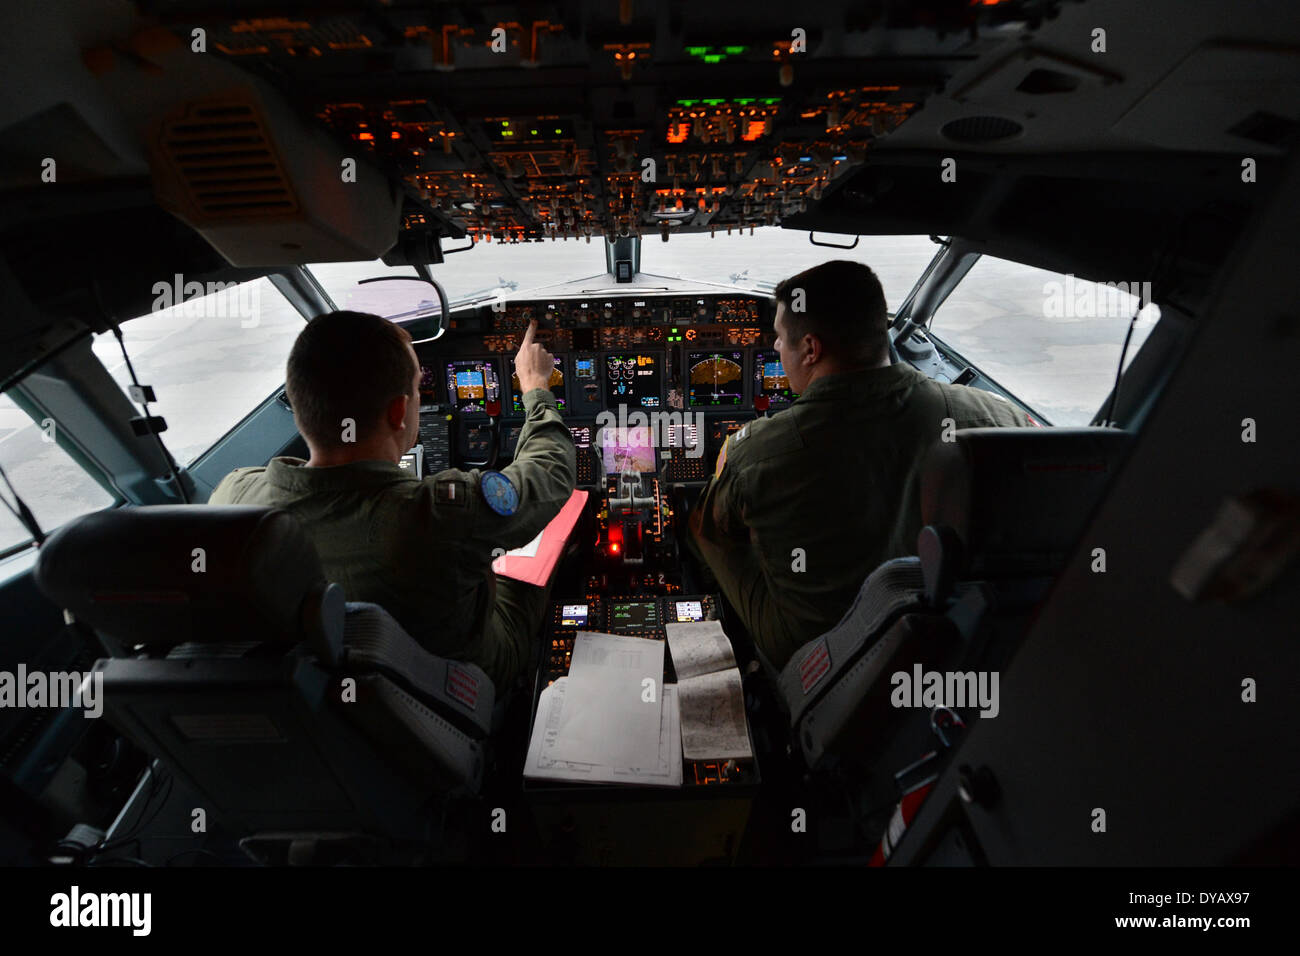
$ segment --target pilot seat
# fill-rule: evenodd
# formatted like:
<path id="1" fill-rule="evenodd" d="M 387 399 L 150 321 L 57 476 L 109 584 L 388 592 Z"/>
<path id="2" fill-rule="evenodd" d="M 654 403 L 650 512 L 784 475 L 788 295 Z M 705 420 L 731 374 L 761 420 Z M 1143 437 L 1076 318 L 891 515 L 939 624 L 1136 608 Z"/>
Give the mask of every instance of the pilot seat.
<path id="1" fill-rule="evenodd" d="M 285 510 L 243 506 L 151 506 L 104 511 L 75 520 L 52 535 L 40 551 L 35 580 L 49 598 L 124 653 L 95 663 L 103 681 L 104 715 L 117 730 L 169 769 L 198 799 L 207 816 L 238 836 L 241 849 L 260 862 L 310 862 L 336 858 L 344 850 L 366 862 L 416 861 L 437 853 L 438 823 L 448 801 L 472 797 L 480 787 L 494 708 L 494 685 L 478 667 L 428 654 L 377 604 L 346 603 L 340 586 L 326 582 L 316 551 L 299 522 Z"/>
<path id="2" fill-rule="evenodd" d="M 903 793 L 934 776 L 956 748 L 968 722 L 978 718 L 978 707 L 910 709 L 893 705 L 895 673 L 1000 671 L 1007 664 L 1042 600 L 1070 556 L 1091 515 L 1131 447 L 1131 434 L 1114 428 L 1023 428 L 960 429 L 952 442 L 936 442 L 922 468 L 922 525 L 916 556 L 887 561 L 869 575 L 849 610 L 834 628 L 799 649 L 776 677 L 778 702 L 788 717 L 791 750 L 812 773 L 852 781 L 866 813 L 888 816 Z M 879 819 L 867 828 L 873 842 L 884 827 Z"/>

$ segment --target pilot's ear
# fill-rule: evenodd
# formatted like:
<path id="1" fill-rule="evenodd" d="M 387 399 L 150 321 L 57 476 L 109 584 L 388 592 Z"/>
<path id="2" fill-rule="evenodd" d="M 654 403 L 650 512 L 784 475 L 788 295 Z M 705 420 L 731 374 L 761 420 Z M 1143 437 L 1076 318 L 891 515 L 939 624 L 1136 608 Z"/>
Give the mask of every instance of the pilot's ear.
<path id="1" fill-rule="evenodd" d="M 804 346 L 804 360 L 805 364 L 818 362 L 824 354 L 823 342 L 815 335 L 810 333 L 804 336 L 803 344 Z"/>
<path id="2" fill-rule="evenodd" d="M 406 413 L 410 396 L 404 395 L 392 399 L 386 409 L 385 418 L 388 425 L 394 429 L 401 429 L 405 427 Z"/>

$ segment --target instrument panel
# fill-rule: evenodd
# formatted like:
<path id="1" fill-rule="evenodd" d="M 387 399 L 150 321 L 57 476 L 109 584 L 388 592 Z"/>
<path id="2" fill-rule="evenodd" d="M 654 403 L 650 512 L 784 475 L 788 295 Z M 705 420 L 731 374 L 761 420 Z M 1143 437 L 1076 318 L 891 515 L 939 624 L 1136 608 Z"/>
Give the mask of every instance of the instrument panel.
<path id="1" fill-rule="evenodd" d="M 556 358 L 548 384 L 559 410 L 569 424 L 578 450 L 578 484 L 597 489 L 601 474 L 614 470 L 596 441 L 600 426 L 610 424 L 609 416 L 632 425 L 662 423 L 666 433 L 645 454 L 647 471 L 656 470 L 667 483 L 702 483 L 710 476 L 723 433 L 760 414 L 788 406 L 795 399 L 777 353 L 772 347 L 771 299 L 732 295 L 670 295 L 527 301 L 474 307 L 454 312 L 447 335 L 416 347 L 422 366 L 421 405 L 446 410 L 447 439 L 458 467 L 489 467 L 487 461 L 507 462 L 514 455 L 525 415 L 513 359 L 529 320 L 539 321 L 537 338 Z"/>
<path id="2" fill-rule="evenodd" d="M 721 351 L 687 350 L 680 355 L 656 350 L 633 350 L 555 355 L 555 368 L 548 382 L 559 411 L 566 416 L 591 417 L 603 412 L 681 410 L 730 412 L 775 410 L 788 406 L 795 398 L 777 353 L 770 349 L 738 349 Z M 445 403 L 458 415 L 469 418 L 521 418 L 525 415 L 513 357 L 485 355 L 442 362 L 442 380 L 426 375 L 421 388 L 422 401 Z"/>
<path id="3" fill-rule="evenodd" d="M 555 355 L 555 368 L 549 383 L 558 408 L 565 416 L 593 417 L 604 411 L 716 410 L 734 411 L 783 407 L 794 400 L 777 355 L 770 347 L 772 302 L 757 297 L 713 295 L 695 296 L 665 295 L 498 303 L 457 313 L 445 338 L 418 348 L 424 368 L 421 384 L 422 401 L 447 403 L 458 416 L 522 418 L 524 412 L 513 360 L 523 332 L 533 318 L 539 322 L 538 340 Z"/>

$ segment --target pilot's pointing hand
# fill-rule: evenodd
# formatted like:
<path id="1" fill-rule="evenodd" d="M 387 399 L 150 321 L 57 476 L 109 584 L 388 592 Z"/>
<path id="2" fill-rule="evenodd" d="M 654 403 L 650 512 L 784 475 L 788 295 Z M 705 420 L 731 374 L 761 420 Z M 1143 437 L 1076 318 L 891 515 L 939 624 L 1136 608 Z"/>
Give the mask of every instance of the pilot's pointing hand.
<path id="1" fill-rule="evenodd" d="M 554 366 L 554 357 L 545 347 L 534 341 L 537 325 L 536 319 L 530 321 L 515 359 L 516 372 L 519 379 L 521 396 L 536 388 L 547 389 Z"/>

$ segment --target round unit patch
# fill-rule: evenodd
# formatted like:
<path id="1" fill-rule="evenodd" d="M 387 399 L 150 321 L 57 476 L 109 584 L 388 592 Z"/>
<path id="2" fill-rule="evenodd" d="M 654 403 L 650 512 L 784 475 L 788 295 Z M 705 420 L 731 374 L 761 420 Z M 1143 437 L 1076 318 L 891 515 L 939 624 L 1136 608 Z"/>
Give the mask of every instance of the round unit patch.
<path id="1" fill-rule="evenodd" d="M 489 507 L 500 516 L 511 516 L 516 512 L 519 504 L 519 493 L 508 477 L 498 471 L 486 471 L 481 474 L 480 488 Z"/>

